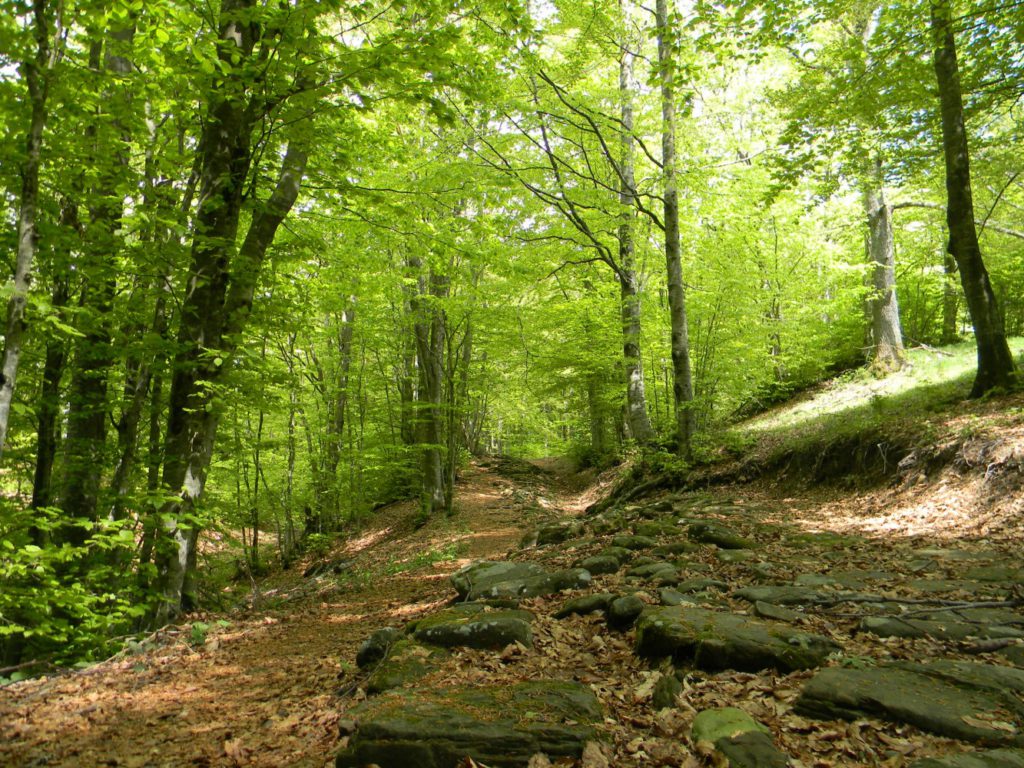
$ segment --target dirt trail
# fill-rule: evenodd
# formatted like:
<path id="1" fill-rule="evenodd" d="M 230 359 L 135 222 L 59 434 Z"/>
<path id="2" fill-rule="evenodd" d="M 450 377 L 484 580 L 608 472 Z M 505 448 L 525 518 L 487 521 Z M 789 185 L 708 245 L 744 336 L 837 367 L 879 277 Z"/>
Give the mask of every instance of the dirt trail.
<path id="1" fill-rule="evenodd" d="M 605 489 L 592 478 L 569 477 L 565 465 L 552 459 L 534 463 L 493 460 L 470 467 L 459 484 L 455 516 L 414 529 L 415 505 L 410 502 L 383 509 L 330 556 L 350 564 L 343 572 L 303 580 L 300 568 L 264 581 L 246 613 L 189 617 L 212 626 L 206 638 L 190 637 L 191 623 L 165 631 L 144 650 L 80 672 L 0 688 L 0 766 L 327 766 L 342 742 L 338 724 L 364 696 L 365 676 L 353 664 L 358 646 L 371 631 L 439 610 L 453 595 L 446 576 L 473 560 L 502 558 L 511 551 L 552 569 L 565 568 L 605 547 L 615 534 L 655 524 L 654 534 L 669 544 L 686 535 L 687 517 L 716 521 L 757 544 L 743 559 L 708 545 L 676 559 L 680 580 L 710 580 L 701 601 L 717 610 L 748 616 L 753 608 L 734 591 L 754 584 L 824 586 L 842 578 L 908 607 L 1010 598 L 1009 607 L 1019 608 L 1024 571 L 1018 570 L 1024 525 L 1024 475 L 947 472 L 939 476 L 867 490 L 791 487 L 773 480 L 648 498 L 609 514 L 618 526 L 599 532 L 592 517 L 584 539 L 520 551 L 522 533 L 552 519 L 578 514 Z M 520 607 L 533 613 L 533 647 L 495 652 L 457 648 L 440 668 L 418 681 L 423 693 L 467 685 L 508 686 L 523 680 L 575 680 L 594 690 L 606 715 L 599 728 L 602 748 L 616 768 L 695 767 L 707 764 L 689 735 L 697 711 L 726 705 L 739 707 L 769 726 L 777 745 L 801 768 L 907 767 L 915 758 L 961 751 L 966 745 L 906 725 L 867 717 L 851 722 L 807 719 L 795 713 L 794 702 L 814 672 L 682 670 L 683 696 L 662 710 L 652 706 L 653 691 L 663 673 L 635 654 L 635 631 L 615 631 L 599 613 L 553 619 L 566 594 L 522 600 Z M 950 639 L 883 637 L 862 630 L 861 620 L 877 609 L 870 603 L 836 601 L 807 606 L 786 621 L 840 644 L 843 658 L 827 663 L 858 668 L 882 663 L 939 659 L 1009 663 L 986 647 Z M 591 591 L 637 595 L 646 605 L 659 604 L 658 585 L 622 570 L 596 576 Z M 992 582 L 962 581 L 978 567 L 995 574 Z"/>
<path id="2" fill-rule="evenodd" d="M 579 509 L 580 500 L 559 477 L 518 464 L 518 472 L 503 474 L 493 466 L 472 466 L 459 481 L 455 516 L 414 529 L 414 503 L 396 504 L 378 512 L 333 555 L 352 563 L 342 574 L 302 580 L 302 565 L 263 584 L 245 613 L 191 616 L 187 624 L 161 632 L 141 650 L 79 672 L 19 683 L 0 689 L 0 766 L 125 766 L 131 768 L 174 766 L 329 766 L 338 741 L 339 677 L 352 662 L 359 644 L 374 628 L 403 622 L 440 606 L 452 593 L 446 576 L 472 560 L 500 557 L 516 546 L 524 529 L 564 509 Z M 194 637 L 191 627 L 198 620 L 210 626 L 204 637 Z"/>

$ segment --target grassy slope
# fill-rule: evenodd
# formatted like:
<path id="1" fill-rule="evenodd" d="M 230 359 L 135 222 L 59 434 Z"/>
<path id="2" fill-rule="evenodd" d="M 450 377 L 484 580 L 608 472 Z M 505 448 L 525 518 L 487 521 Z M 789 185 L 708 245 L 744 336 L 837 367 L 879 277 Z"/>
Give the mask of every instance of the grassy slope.
<path id="1" fill-rule="evenodd" d="M 939 349 L 912 349 L 908 368 L 885 378 L 876 378 L 864 369 L 828 382 L 790 402 L 732 427 L 727 436 L 727 443 L 743 445 L 742 473 L 747 475 L 791 468 L 805 480 L 824 480 L 859 474 L 867 478 L 895 471 L 897 463 L 915 451 L 928 459 L 948 458 L 969 443 L 991 442 L 1024 427 L 1024 397 L 1020 393 L 995 395 L 976 401 L 965 401 L 975 370 L 974 344 L 966 343 Z M 1010 347 L 1019 360 L 1024 348 L 1024 339 L 1013 339 Z"/>

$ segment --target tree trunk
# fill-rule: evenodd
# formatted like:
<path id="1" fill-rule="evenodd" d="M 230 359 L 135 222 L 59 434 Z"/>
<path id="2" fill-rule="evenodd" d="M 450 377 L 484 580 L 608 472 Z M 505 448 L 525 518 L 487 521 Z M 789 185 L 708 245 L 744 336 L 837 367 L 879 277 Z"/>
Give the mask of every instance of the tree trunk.
<path id="1" fill-rule="evenodd" d="M 421 514 L 424 519 L 438 512 L 448 512 L 450 501 L 445 492 L 444 464 L 442 434 L 442 415 L 445 337 L 447 331 L 445 313 L 439 302 L 448 295 L 448 279 L 431 268 L 428 275 L 420 278 L 420 290 L 413 302 L 414 327 L 419 373 L 419 398 L 416 404 L 417 441 L 420 449 L 421 489 Z M 410 265 L 416 267 L 420 265 L 419 259 L 410 259 Z"/>
<path id="2" fill-rule="evenodd" d="M 90 192 L 90 218 L 81 269 L 85 281 L 80 300 L 80 330 L 83 335 L 77 341 L 69 395 L 68 420 L 61 505 L 67 517 L 90 521 L 97 518 L 102 475 L 106 462 L 106 439 L 109 414 L 107 399 L 108 381 L 114 361 L 111 333 L 113 307 L 116 290 L 116 256 L 119 250 L 117 231 L 123 216 L 123 195 L 121 181 L 129 163 L 126 131 L 118 114 L 125 114 L 128 98 L 119 88 L 117 97 L 106 86 L 101 89 L 103 103 L 117 101 L 108 127 L 106 109 L 100 109 L 88 131 L 94 144 L 92 150 L 100 165 L 96 186 Z M 90 51 L 90 67 L 101 80 L 108 73 L 124 78 L 133 71 L 130 59 L 123 55 L 133 42 L 134 27 L 111 31 L 106 40 L 94 42 Z M 67 527 L 67 535 L 74 544 L 82 545 L 91 531 L 80 524 Z M 99 159 L 111 142 L 120 147 L 110 158 Z"/>
<path id="3" fill-rule="evenodd" d="M 620 61 L 619 93 L 621 102 L 621 120 L 622 126 L 620 172 L 620 202 L 623 206 L 622 221 L 618 229 L 620 298 L 626 383 L 626 411 L 628 427 L 633 439 L 642 444 L 650 443 L 655 436 L 647 411 L 641 344 L 641 304 L 639 284 L 635 270 L 635 248 L 633 234 L 633 222 L 635 215 L 634 141 L 633 132 L 634 55 L 624 48 Z"/>
<path id="4" fill-rule="evenodd" d="M 55 62 L 55 51 L 51 50 L 50 23 L 47 13 L 50 5 L 46 0 L 33 0 L 33 33 L 36 43 L 35 56 L 23 62 L 22 70 L 27 88 L 30 107 L 30 117 L 26 140 L 26 152 L 21 171 L 22 183 L 17 228 L 17 249 L 12 291 L 8 301 L 3 353 L 0 363 L 0 455 L 5 447 L 17 375 L 25 330 L 25 314 L 33 264 L 37 248 L 37 218 L 40 162 L 44 130 L 47 118 L 46 106 L 49 84 L 49 76 Z"/>
<path id="5" fill-rule="evenodd" d="M 166 493 L 178 497 L 162 508 L 164 544 L 157 547 L 156 557 L 162 601 L 152 620 L 160 622 L 173 617 L 189 602 L 198 530 L 194 516 L 205 485 L 217 429 L 218 412 L 212 393 L 227 367 L 248 319 L 261 266 L 277 230 L 297 198 L 307 158 L 306 149 L 295 142 L 289 143 L 275 190 L 265 203 L 257 204 L 249 229 L 235 257 L 231 258 L 237 238 L 244 187 L 253 158 L 252 131 L 262 111 L 246 99 L 249 62 L 260 31 L 250 11 L 255 0 L 224 0 L 221 7 L 219 59 L 225 73 L 223 84 L 212 94 L 201 144 L 200 196 L 195 217 L 191 262 L 186 294 L 182 303 L 169 402 L 162 484 Z"/>
<path id="6" fill-rule="evenodd" d="M 670 28 L 669 0 L 657 0 L 656 11 L 659 66 L 662 108 L 662 155 L 664 182 L 664 218 L 668 297 L 670 312 L 673 391 L 676 419 L 678 450 L 683 457 L 690 457 L 695 420 L 688 329 L 681 261 L 675 140 L 676 134 L 674 76 L 675 64 L 672 54 L 672 39 L 675 33 Z"/>
<path id="7" fill-rule="evenodd" d="M 875 157 L 869 178 L 865 183 L 864 205 L 868 226 L 868 252 L 873 290 L 869 301 L 871 313 L 872 350 L 870 355 L 873 367 L 888 372 L 899 370 L 906 363 L 895 283 L 895 254 L 891 207 L 885 198 L 880 158 Z"/>
<path id="8" fill-rule="evenodd" d="M 960 307 L 960 297 L 957 288 L 957 262 L 948 251 L 944 255 L 942 321 L 940 343 L 944 345 L 951 345 L 961 340 L 958 329 L 958 319 Z"/>
<path id="9" fill-rule="evenodd" d="M 349 380 L 352 356 L 352 343 L 354 331 L 356 296 L 350 295 L 343 310 L 337 320 L 336 338 L 337 370 L 333 400 L 330 404 L 326 440 L 324 472 L 325 509 L 318 510 L 318 515 L 326 515 L 333 520 L 337 519 L 341 509 L 337 470 L 341 456 L 341 449 L 344 439 L 349 397 Z"/>
<path id="10" fill-rule="evenodd" d="M 934 62 L 940 101 L 943 143 L 946 170 L 948 250 L 957 263 L 975 334 L 978 364 L 976 377 L 969 396 L 978 397 L 997 387 L 1011 388 L 1015 383 L 1014 364 L 1006 339 L 1003 322 L 982 256 L 977 236 L 972 195 L 968 145 L 964 120 L 962 96 L 949 0 L 931 0 L 931 24 L 934 47 Z"/>

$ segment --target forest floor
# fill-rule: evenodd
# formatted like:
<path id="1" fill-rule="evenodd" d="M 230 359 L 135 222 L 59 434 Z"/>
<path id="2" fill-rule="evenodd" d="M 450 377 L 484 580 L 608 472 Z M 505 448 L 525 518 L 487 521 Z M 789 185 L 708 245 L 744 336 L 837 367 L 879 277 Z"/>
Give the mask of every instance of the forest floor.
<path id="1" fill-rule="evenodd" d="M 459 481 L 454 515 L 415 528 L 415 504 L 402 502 L 380 510 L 324 559 L 338 569 L 303 578 L 303 564 L 256 584 L 243 609 L 227 613 L 194 615 L 109 660 L 86 669 L 20 682 L 0 689 L 0 766 L 328 766 L 344 742 L 351 710 L 366 699 L 365 677 L 354 665 L 357 649 L 371 632 L 439 611 L 454 598 L 448 575 L 476 560 L 534 560 L 549 568 L 568 567 L 608 543 L 599 536 L 572 546 L 522 547 L 522 535 L 546 523 L 576 517 L 609 489 L 614 477 L 575 476 L 566 461 L 520 462 L 494 459 L 472 464 Z M 786 583 L 840 571 L 867 574 L 873 590 L 897 601 L 939 598 L 952 602 L 987 599 L 954 584 L 971 566 L 1019 567 L 1024 516 L 1020 466 L 1010 473 L 963 467 L 864 490 L 782 485 L 774 478 L 671 495 L 676 506 L 720 521 L 757 542 L 756 561 L 725 562 L 713 546 L 691 555 L 685 575 L 712 578 L 733 588 L 755 583 Z M 777 744 L 803 768 L 838 766 L 906 766 L 915 758 L 965 749 L 962 743 L 929 735 L 911 726 L 863 718 L 851 722 L 811 720 L 794 714 L 792 704 L 811 672 L 725 672 L 687 675 L 679 707 L 655 712 L 650 697 L 661 672 L 633 654 L 633 632 L 611 631 L 597 614 L 554 620 L 551 615 L 570 595 L 558 594 L 521 603 L 535 614 L 532 648 L 508 648 L 501 653 L 461 649 L 419 685 L 426 688 L 553 678 L 578 680 L 597 693 L 607 716 L 599 726 L 605 759 L 592 753 L 586 766 L 695 766 L 709 764 L 687 737 L 697 710 L 724 705 L 741 707 L 769 726 Z M 841 603 L 801 614 L 798 625 L 839 642 L 846 660 L 992 659 L 967 643 L 930 639 L 880 638 L 858 630 L 867 606 Z M 658 603 L 656 587 L 613 574 L 595 577 L 594 587 Z M 1024 430 L 1010 431 L 1000 450 L 1024 458 Z M 751 606 L 725 594 L 717 602 L 745 615 Z"/>

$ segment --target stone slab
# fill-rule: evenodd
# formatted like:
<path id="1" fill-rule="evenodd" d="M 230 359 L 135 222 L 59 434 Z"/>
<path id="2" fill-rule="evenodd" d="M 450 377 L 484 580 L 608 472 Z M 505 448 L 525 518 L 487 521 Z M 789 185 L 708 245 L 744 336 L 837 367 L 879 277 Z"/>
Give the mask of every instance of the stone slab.
<path id="1" fill-rule="evenodd" d="M 992 746 L 1024 746 L 1024 704 L 1018 696 L 1024 689 L 1024 670 L 972 662 L 935 661 L 925 664 L 898 662 L 860 669 L 834 667 L 821 670 L 806 684 L 795 705 L 798 714 L 825 719 L 871 716 L 909 724 L 935 734 Z"/>
<path id="2" fill-rule="evenodd" d="M 643 613 L 637 623 L 636 654 L 649 658 L 671 657 L 678 662 L 689 662 L 698 668 L 710 671 L 733 669 L 741 671 L 757 671 L 770 668 L 785 672 L 812 668 L 821 664 L 828 655 L 839 650 L 838 646 L 827 638 L 800 631 L 786 625 L 728 612 L 681 606 L 651 608 Z"/>
<path id="3" fill-rule="evenodd" d="M 372 764 L 384 766 L 415 766 L 419 768 L 451 768 L 468 758 L 495 768 L 523 768 L 534 754 L 541 752 L 552 758 L 580 759 L 586 742 L 595 739 L 597 733 L 591 723 L 601 720 L 601 708 L 593 692 L 579 683 L 563 681 L 534 681 L 511 686 L 442 691 L 428 696 L 385 694 L 352 710 L 358 725 L 347 746 L 336 758 L 336 768 L 359 768 Z"/>

